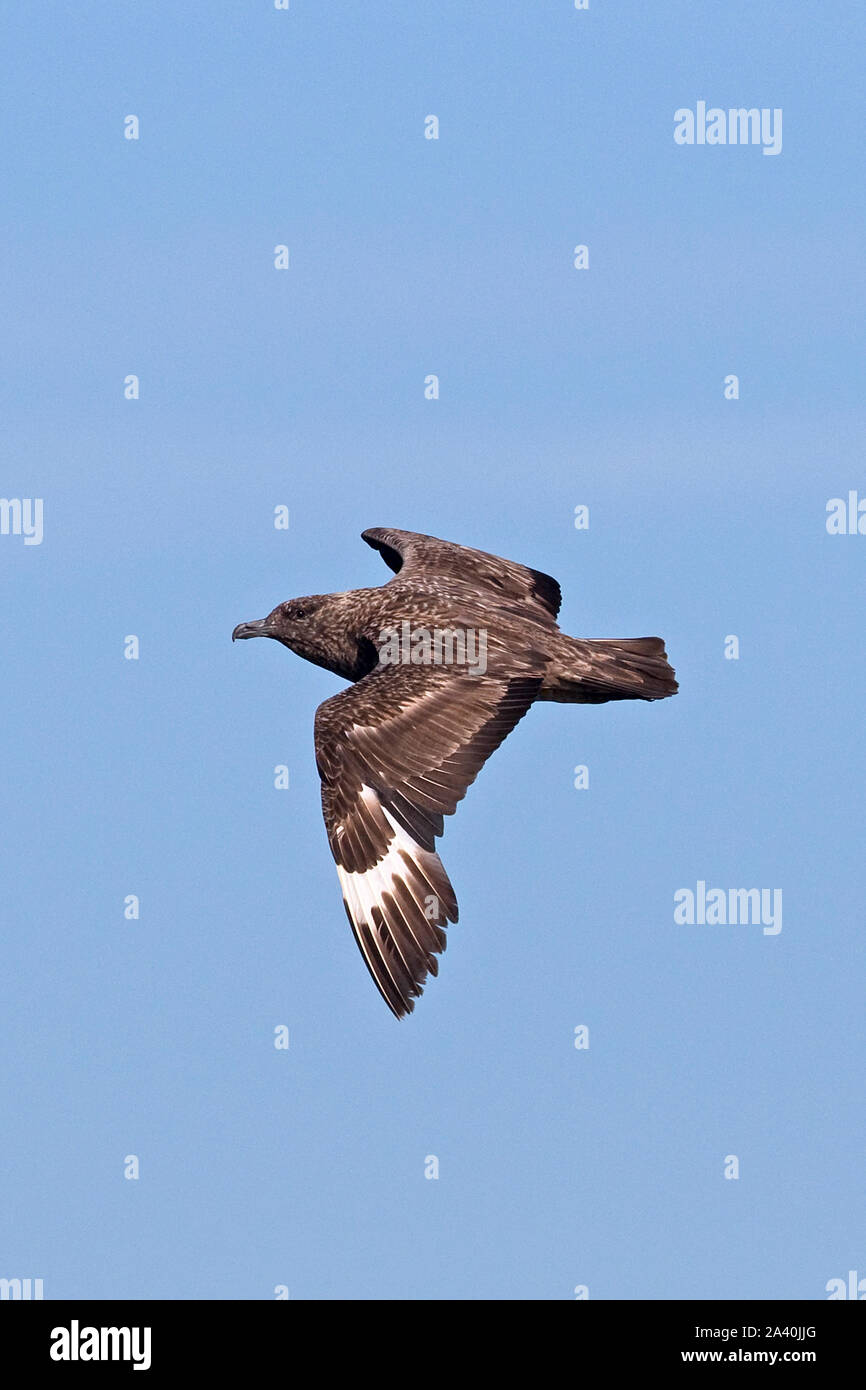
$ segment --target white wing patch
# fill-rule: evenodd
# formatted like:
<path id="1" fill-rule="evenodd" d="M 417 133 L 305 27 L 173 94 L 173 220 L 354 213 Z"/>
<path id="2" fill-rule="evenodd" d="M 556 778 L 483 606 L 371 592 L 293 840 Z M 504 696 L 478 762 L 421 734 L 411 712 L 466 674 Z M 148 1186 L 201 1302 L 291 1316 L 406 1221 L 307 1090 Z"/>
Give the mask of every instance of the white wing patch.
<path id="1" fill-rule="evenodd" d="M 362 784 L 361 797 L 386 820 L 393 834 L 382 858 L 365 872 L 350 872 L 338 864 L 337 870 L 347 910 L 366 963 L 390 1007 L 398 1016 L 411 1011 L 428 972 L 436 974 L 437 966 L 433 953 L 444 950 L 445 936 L 441 928 L 448 919 L 456 921 L 456 900 L 438 855 L 420 846 L 381 803 L 375 790 Z"/>

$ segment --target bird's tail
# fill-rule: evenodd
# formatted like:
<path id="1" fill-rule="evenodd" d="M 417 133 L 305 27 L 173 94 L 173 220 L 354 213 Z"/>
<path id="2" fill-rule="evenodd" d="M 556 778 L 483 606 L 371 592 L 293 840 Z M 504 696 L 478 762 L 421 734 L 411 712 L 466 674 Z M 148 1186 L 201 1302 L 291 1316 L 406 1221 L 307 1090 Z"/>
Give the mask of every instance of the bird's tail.
<path id="1" fill-rule="evenodd" d="M 663 640 L 659 638 L 585 640 L 559 635 L 538 699 L 568 703 L 599 703 L 614 700 L 632 699 L 655 700 L 673 695 L 679 690 L 674 671 L 668 662 Z"/>

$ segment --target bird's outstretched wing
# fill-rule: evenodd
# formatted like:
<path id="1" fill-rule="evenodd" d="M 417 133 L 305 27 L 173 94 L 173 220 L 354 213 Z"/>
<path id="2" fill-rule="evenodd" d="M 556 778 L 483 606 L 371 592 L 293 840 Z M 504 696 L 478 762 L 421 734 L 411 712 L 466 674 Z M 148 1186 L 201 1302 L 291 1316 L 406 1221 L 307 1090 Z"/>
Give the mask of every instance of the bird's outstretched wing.
<path id="1" fill-rule="evenodd" d="M 541 685 L 541 672 L 517 668 L 517 674 L 476 676 L 432 666 L 383 666 L 322 704 L 315 715 L 315 742 L 325 823 L 352 929 L 368 968 L 385 1001 L 398 1018 L 412 1011 L 428 974 L 438 974 L 436 954 L 445 949 L 445 924 L 458 920 L 455 894 L 435 849 L 435 838 L 443 832 L 443 816 L 452 813 L 483 765 L 529 708 Z"/>
<path id="2" fill-rule="evenodd" d="M 495 598 L 501 611 L 518 613 L 524 619 L 531 618 L 553 627 L 561 605 L 561 591 L 558 582 L 547 574 L 496 556 L 426 535 L 384 528 L 372 528 L 362 532 L 362 539 L 381 553 L 386 564 L 403 578 L 428 579 L 441 575 L 469 582 L 477 589 Z"/>

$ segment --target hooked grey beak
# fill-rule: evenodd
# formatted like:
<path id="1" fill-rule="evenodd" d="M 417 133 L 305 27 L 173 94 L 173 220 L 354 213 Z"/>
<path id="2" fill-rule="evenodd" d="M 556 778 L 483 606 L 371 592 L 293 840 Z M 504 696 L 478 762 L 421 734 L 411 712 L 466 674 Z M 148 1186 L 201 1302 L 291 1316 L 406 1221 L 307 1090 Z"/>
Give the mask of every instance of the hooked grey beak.
<path id="1" fill-rule="evenodd" d="M 232 641 L 241 640 L 257 637 L 266 637 L 274 635 L 267 619 L 239 623 L 232 632 Z"/>

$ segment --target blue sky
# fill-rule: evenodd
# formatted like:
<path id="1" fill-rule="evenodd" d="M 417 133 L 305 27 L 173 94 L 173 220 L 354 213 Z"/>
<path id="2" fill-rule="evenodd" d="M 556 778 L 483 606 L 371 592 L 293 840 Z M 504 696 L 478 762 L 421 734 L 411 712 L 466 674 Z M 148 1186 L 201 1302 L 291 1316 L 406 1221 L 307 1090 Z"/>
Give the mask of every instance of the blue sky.
<path id="1" fill-rule="evenodd" d="M 45 1297 L 270 1298 L 281 1284 L 296 1298 L 574 1298 L 821 1298 L 828 1280 L 866 1269 L 863 1182 L 863 537 L 826 534 L 826 501 L 865 487 L 863 384 L 862 8 L 844 2 L 829 20 L 805 4 L 484 3 L 218 3 L 19 7 L 4 18 L 1 495 L 45 500 L 42 545 L 2 534 L 5 828 L 0 853 L 3 886 L 0 1276 L 43 1278 Z M 368 525 L 420 530 L 506 555 L 558 576 L 564 629 L 577 636 L 664 635 L 682 690 L 666 703 L 536 707 L 486 767 L 440 843 L 461 907 L 438 978 L 399 1026 L 377 995 L 349 933 L 321 820 L 312 742 L 313 712 L 341 683 L 269 642 L 231 647 L 231 628 L 294 595 L 374 585 L 389 575 L 358 535 Z M 783 109 L 783 150 L 676 146 L 673 112 L 698 103 Z M 675 924 L 673 893 L 697 885 L 782 888 L 784 928 Z M 140 896 L 140 920 L 124 920 L 125 895 Z M 275 765 L 290 767 L 290 790 L 273 789 Z M 589 270 L 573 269 L 574 245 L 589 246 Z M 140 660 L 123 659 L 125 635 L 139 636 Z M 590 506 L 590 529 L 574 530 L 575 505 Z M 126 115 L 140 117 L 140 140 L 123 139 Z M 574 790 L 575 765 L 590 767 L 590 789 Z M 276 505 L 290 507 L 289 531 L 273 529 Z M 440 399 L 424 399 L 427 374 L 440 376 Z M 140 399 L 123 398 L 127 374 L 140 377 Z M 272 1046 L 278 1024 L 291 1030 L 287 1053 Z"/>

